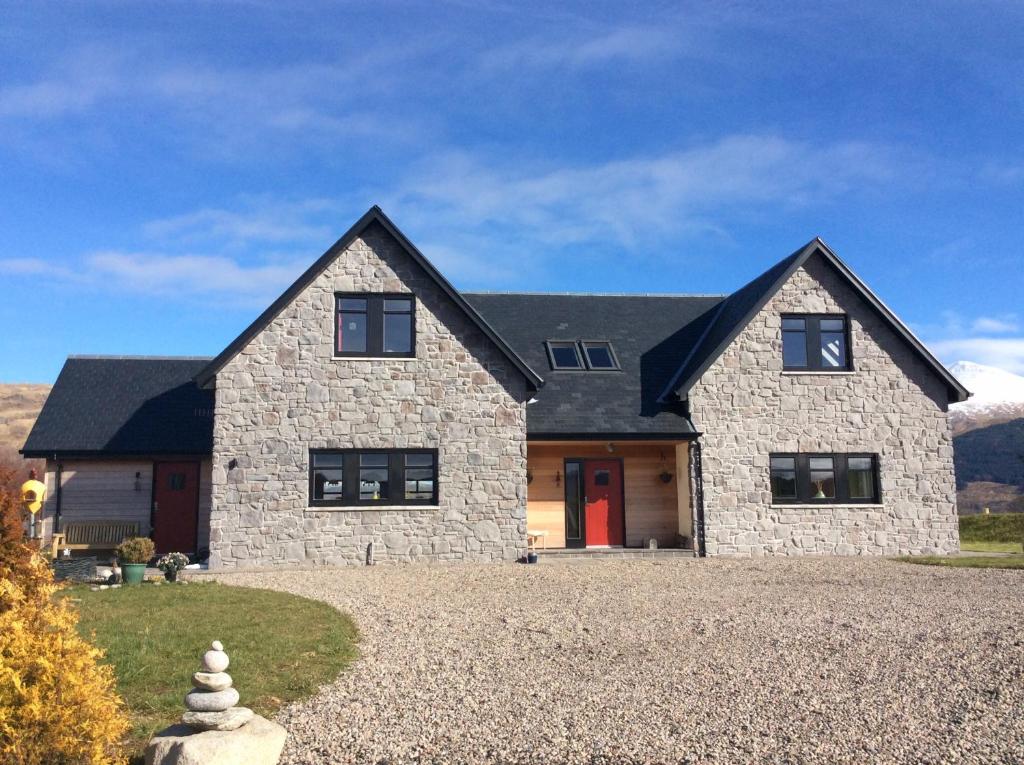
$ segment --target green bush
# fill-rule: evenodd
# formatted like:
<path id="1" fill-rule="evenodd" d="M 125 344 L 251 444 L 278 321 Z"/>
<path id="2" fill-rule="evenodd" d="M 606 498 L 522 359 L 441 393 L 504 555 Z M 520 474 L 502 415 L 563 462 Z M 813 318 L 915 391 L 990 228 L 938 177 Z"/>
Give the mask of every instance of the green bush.
<path id="1" fill-rule="evenodd" d="M 995 542 L 1018 543 L 1024 541 L 1024 513 L 1004 513 L 1000 514 L 984 514 L 963 516 L 959 520 L 961 542 Z"/>
<path id="2" fill-rule="evenodd" d="M 151 539 L 144 537 L 131 537 L 124 540 L 116 549 L 116 553 L 118 560 L 122 563 L 147 563 L 155 554 L 155 546 Z"/>

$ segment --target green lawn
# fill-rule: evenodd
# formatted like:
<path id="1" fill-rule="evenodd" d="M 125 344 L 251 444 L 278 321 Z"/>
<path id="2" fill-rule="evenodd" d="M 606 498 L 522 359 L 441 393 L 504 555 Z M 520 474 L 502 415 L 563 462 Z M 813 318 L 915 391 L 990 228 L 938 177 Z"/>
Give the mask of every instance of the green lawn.
<path id="1" fill-rule="evenodd" d="M 1018 542 L 975 541 L 967 541 L 961 540 L 961 550 L 965 552 L 989 552 L 1012 553 L 1022 553 L 1022 544 Z"/>
<path id="2" fill-rule="evenodd" d="M 153 732 L 175 722 L 184 711 L 183 697 L 191 687 L 191 674 L 199 668 L 201 656 L 212 640 L 221 639 L 230 658 L 229 672 L 241 697 L 240 703 L 266 715 L 274 712 L 281 704 L 312 694 L 318 686 L 333 679 L 356 655 L 357 631 L 351 619 L 323 603 L 282 593 L 210 583 L 191 582 L 186 584 L 143 585 L 96 591 L 77 585 L 62 593 L 76 604 L 81 614 L 80 630 L 86 637 L 95 632 L 95 643 L 107 652 L 106 660 L 114 666 L 119 690 L 133 715 L 132 751 L 137 754 Z"/>
<path id="3" fill-rule="evenodd" d="M 1024 540 L 1024 513 L 1002 513 L 998 514 L 985 514 L 961 516 L 959 520 L 959 528 L 962 546 L 982 542 L 991 542 L 1014 543 L 1019 546 Z"/>
<path id="4" fill-rule="evenodd" d="M 925 565 L 952 567 L 983 568 L 1012 569 L 1024 569 L 1024 555 L 999 556 L 905 556 L 898 559 L 904 562 Z"/>

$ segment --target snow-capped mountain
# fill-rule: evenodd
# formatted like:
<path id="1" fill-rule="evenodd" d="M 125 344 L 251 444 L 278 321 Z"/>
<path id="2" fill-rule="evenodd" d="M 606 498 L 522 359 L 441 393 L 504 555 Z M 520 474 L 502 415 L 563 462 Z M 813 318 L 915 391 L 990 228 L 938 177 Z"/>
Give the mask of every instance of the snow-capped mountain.
<path id="1" fill-rule="evenodd" d="M 973 395 L 966 402 L 950 405 L 950 417 L 954 434 L 958 434 L 980 427 L 1024 417 L 1024 377 L 993 367 L 966 361 L 959 361 L 949 368 L 952 373 Z"/>

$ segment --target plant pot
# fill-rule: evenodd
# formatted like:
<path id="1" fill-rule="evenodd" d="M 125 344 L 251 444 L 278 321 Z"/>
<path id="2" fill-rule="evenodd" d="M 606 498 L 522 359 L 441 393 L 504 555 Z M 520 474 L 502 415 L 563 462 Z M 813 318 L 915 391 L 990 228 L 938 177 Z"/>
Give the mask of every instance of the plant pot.
<path id="1" fill-rule="evenodd" d="M 165 579 L 169 582 L 177 582 L 178 569 L 171 569 L 164 572 Z"/>
<path id="2" fill-rule="evenodd" d="M 530 551 L 527 555 L 527 564 L 534 564 L 538 562 L 539 558 L 537 552 Z"/>
<path id="3" fill-rule="evenodd" d="M 122 563 L 121 566 L 123 582 L 127 585 L 137 585 L 143 582 L 146 567 L 146 563 Z"/>

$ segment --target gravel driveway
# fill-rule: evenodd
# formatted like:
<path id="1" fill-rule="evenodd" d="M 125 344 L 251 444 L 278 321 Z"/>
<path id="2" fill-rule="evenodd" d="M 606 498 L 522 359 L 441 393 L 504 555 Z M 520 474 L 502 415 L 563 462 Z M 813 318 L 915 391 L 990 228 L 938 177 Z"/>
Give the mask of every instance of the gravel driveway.
<path id="1" fill-rule="evenodd" d="M 283 590 L 323 600 L 353 614 L 362 632 L 362 660 L 312 699 L 283 709 L 278 718 L 290 732 L 283 763 L 521 762 L 525 763 L 716 762 L 1024 762 L 1024 572 L 921 567 L 882 560 L 822 558 L 791 560 L 615 561 L 440 567 L 391 567 L 221 576 L 225 582 Z"/>

